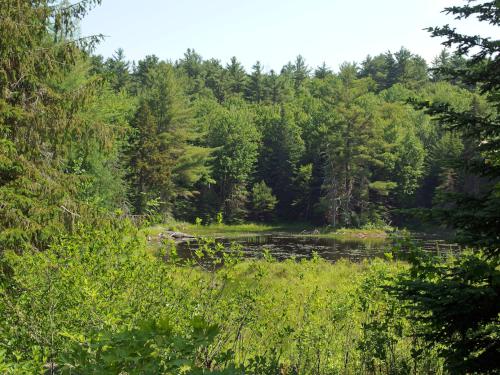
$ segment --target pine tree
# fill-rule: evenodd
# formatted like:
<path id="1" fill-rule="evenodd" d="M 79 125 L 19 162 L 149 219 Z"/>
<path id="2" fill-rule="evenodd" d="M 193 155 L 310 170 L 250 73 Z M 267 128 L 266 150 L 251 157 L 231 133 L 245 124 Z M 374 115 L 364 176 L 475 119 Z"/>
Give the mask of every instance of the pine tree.
<path id="1" fill-rule="evenodd" d="M 176 64 L 176 68 L 181 70 L 187 77 L 187 91 L 189 95 L 199 94 L 202 93 L 205 88 L 205 81 L 203 75 L 204 71 L 203 64 L 203 60 L 201 56 L 193 49 L 188 49 L 184 54 L 184 58 L 179 60 Z"/>
<path id="2" fill-rule="evenodd" d="M 45 249 L 57 234 L 72 231 L 77 221 L 92 220 L 90 208 L 78 199 L 83 177 L 64 170 L 71 150 L 71 142 L 80 142 L 79 131 L 81 123 L 78 116 L 99 90 L 96 80 L 90 79 L 65 92 L 60 85 L 80 60 L 85 58 L 84 50 L 94 46 L 102 37 L 98 35 L 76 38 L 78 21 L 99 1 L 82 1 L 75 5 L 42 1 L 31 2 L 4 0 L 0 6 L 0 167 L 2 175 L 0 189 L 0 249 L 10 249 L 20 252 L 26 249 Z"/>
<path id="3" fill-rule="evenodd" d="M 289 100 L 293 95 L 293 84 L 290 77 L 286 75 L 279 75 L 273 70 L 271 70 L 268 75 L 265 76 L 265 91 L 269 97 L 269 101 L 273 104 L 283 103 Z"/>
<path id="4" fill-rule="evenodd" d="M 206 87 L 210 89 L 215 97 L 219 103 L 223 103 L 226 98 L 227 94 L 226 87 L 226 73 L 219 60 L 211 59 L 203 62 L 203 66 L 205 83 Z"/>
<path id="5" fill-rule="evenodd" d="M 400 280 L 396 291 L 400 297 L 407 300 L 414 311 L 414 317 L 421 325 L 421 332 L 431 345 L 440 344 L 441 351 L 450 372 L 459 374 L 472 373 L 496 373 L 498 369 L 498 358 L 500 347 L 499 331 L 500 263 L 500 238 L 498 229 L 500 225 L 500 186 L 498 182 L 500 175 L 500 124 L 498 115 L 500 106 L 500 77 L 499 41 L 481 37 L 463 35 L 448 26 L 428 29 L 434 37 L 446 37 L 444 45 L 457 47 L 457 53 L 465 57 L 470 53 L 464 68 L 444 70 L 449 74 L 467 84 L 479 87 L 495 110 L 485 114 L 478 113 L 475 109 L 457 111 L 449 106 L 435 103 L 428 108 L 428 112 L 438 117 L 441 124 L 447 128 L 461 131 L 467 140 L 473 143 L 481 156 L 472 161 L 466 160 L 465 168 L 483 178 L 485 182 L 476 194 L 464 193 L 447 196 L 448 205 L 437 212 L 439 219 L 458 230 L 460 239 L 465 243 L 475 247 L 474 252 L 466 254 L 449 263 L 442 263 L 422 255 L 412 258 L 412 267 L 409 276 Z M 484 2 L 469 1 L 466 5 L 447 8 L 446 12 L 460 19 L 474 16 L 498 28 L 500 11 L 498 1 Z"/>
<path id="6" fill-rule="evenodd" d="M 262 71 L 262 66 L 258 60 L 255 65 L 251 68 L 253 69 L 249 79 L 248 86 L 246 92 L 246 98 L 251 101 L 256 103 L 260 103 L 262 101 L 266 99 L 264 84 L 264 75 Z"/>
<path id="7" fill-rule="evenodd" d="M 203 61 L 202 57 L 193 49 L 188 49 L 184 54 L 184 58 L 180 60 L 178 65 L 185 71 L 188 77 L 192 79 L 196 79 L 202 75 L 203 69 L 202 65 Z"/>
<path id="8" fill-rule="evenodd" d="M 310 70 L 308 66 L 307 66 L 304 58 L 300 55 L 298 55 L 294 64 L 292 72 L 295 90 L 297 90 L 301 87 L 303 83 L 309 76 Z"/>
<path id="9" fill-rule="evenodd" d="M 159 62 L 159 58 L 154 55 L 148 55 L 143 59 L 138 61 L 137 65 L 133 68 L 133 86 L 131 90 L 135 95 L 139 95 L 141 91 L 145 86 L 149 84 L 149 80 L 148 78 L 150 73 L 154 68 L 158 66 Z"/>
<path id="10" fill-rule="evenodd" d="M 323 62 L 323 64 L 317 68 L 314 72 L 314 77 L 320 79 L 325 79 L 325 78 L 333 73 L 331 69 L 328 67 L 327 66 L 325 62 Z"/>
<path id="11" fill-rule="evenodd" d="M 124 49 L 120 48 L 116 50 L 112 57 L 107 60 L 105 64 L 106 75 L 107 75 L 113 89 L 117 92 L 127 88 L 129 84 L 130 80 L 130 64 L 125 58 Z"/>
<path id="12" fill-rule="evenodd" d="M 227 64 L 226 69 L 226 83 L 228 92 L 235 94 L 243 94 L 245 87 L 246 87 L 247 77 L 246 73 L 243 67 L 236 57 L 232 57 L 229 64 Z"/>
<path id="13" fill-rule="evenodd" d="M 130 172 L 129 179 L 133 189 L 131 197 L 136 213 L 144 213 L 147 206 L 148 201 L 158 197 L 162 192 L 164 197 L 172 191 L 171 180 L 171 175 L 170 171 L 173 166 L 166 153 L 161 153 L 161 140 L 158 135 L 158 127 L 155 119 L 146 101 L 142 100 L 138 109 L 133 123 L 134 133 L 131 141 L 130 158 Z"/>
<path id="14" fill-rule="evenodd" d="M 391 73 L 389 74 L 393 77 L 395 77 L 395 81 L 409 87 L 417 87 L 428 80 L 427 69 L 428 71 L 427 64 L 424 59 L 417 55 L 413 55 L 407 48 L 401 48 L 398 52 L 394 53 L 395 64 Z"/>
<path id="15" fill-rule="evenodd" d="M 258 164 L 259 176 L 272 190 L 280 202 L 278 206 L 279 213 L 283 216 L 287 216 L 290 212 L 291 205 L 295 197 L 294 180 L 298 166 L 304 151 L 304 143 L 301 137 L 301 130 L 294 121 L 292 108 L 282 105 L 279 107 L 273 107 L 269 109 L 259 121 L 262 129 L 262 145 L 260 151 Z"/>
<path id="16" fill-rule="evenodd" d="M 206 174 L 205 164 L 210 152 L 198 146 L 190 144 L 193 139 L 193 123 L 192 114 L 182 88 L 171 66 L 161 61 L 156 67 L 151 68 L 146 77 L 146 84 L 142 89 L 141 105 L 134 121 L 134 125 L 137 134 L 130 152 L 132 173 L 129 177 L 135 186 L 134 197 L 136 211 L 142 213 L 148 200 L 161 198 L 163 212 L 170 213 L 172 209 L 172 204 L 176 198 L 191 198 L 196 191 L 194 186 L 199 178 Z"/>
<path id="17" fill-rule="evenodd" d="M 369 56 L 363 61 L 359 75 L 361 77 L 371 77 L 377 84 L 378 91 L 386 89 L 392 86 L 398 82 L 398 65 L 395 56 L 392 52 L 388 51 L 386 53 L 378 55 L 374 57 Z M 403 47 L 401 51 L 407 51 Z"/>

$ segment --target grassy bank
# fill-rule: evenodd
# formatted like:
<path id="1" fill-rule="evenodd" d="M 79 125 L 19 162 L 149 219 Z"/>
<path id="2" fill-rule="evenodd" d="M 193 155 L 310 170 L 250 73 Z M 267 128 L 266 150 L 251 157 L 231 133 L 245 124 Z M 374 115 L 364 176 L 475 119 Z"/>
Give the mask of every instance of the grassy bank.
<path id="1" fill-rule="evenodd" d="M 369 228 L 359 229 L 348 229 L 342 228 L 334 230 L 329 227 L 315 227 L 309 224 L 301 223 L 282 223 L 274 224 L 248 223 L 231 225 L 225 224 L 198 225 L 184 222 L 173 222 L 148 228 L 144 233 L 155 236 L 166 230 L 178 231 L 195 236 L 208 237 L 218 237 L 233 238 L 274 233 L 284 233 L 299 236 L 332 238 L 340 240 L 383 240 L 387 237 L 388 231 L 392 228 L 378 229 Z"/>
<path id="2" fill-rule="evenodd" d="M 341 240 L 385 240 L 388 235 L 389 230 L 379 229 L 360 229 L 342 228 L 335 230 L 327 229 L 320 230 L 319 233 L 310 234 L 306 234 L 306 236 L 322 237 L 327 238 L 331 238 Z"/>
<path id="3" fill-rule="evenodd" d="M 204 369 L 202 373 L 235 374 L 290 374 L 375 373 L 380 374 L 413 373 L 418 374 L 441 373 L 441 364 L 433 353 L 424 349 L 406 317 L 408 313 L 400 303 L 383 289 L 398 274 L 406 271 L 406 264 L 379 260 L 355 264 L 344 261 L 332 264 L 322 260 L 276 262 L 272 259 L 241 261 L 233 252 L 224 257 L 225 267 L 219 268 L 214 258 L 212 267 L 204 263 L 205 268 L 166 262 L 145 252 L 143 239 L 119 234 L 90 231 L 65 240 L 45 252 L 35 252 L 22 255 L 6 254 L 3 264 L 10 274 L 0 288 L 0 368 L 6 373 L 39 373 L 43 364 L 52 363 L 73 373 L 119 373 L 125 369 L 139 373 L 188 373 L 195 368 Z M 197 256 L 201 259 L 211 258 L 214 244 L 208 242 Z"/>

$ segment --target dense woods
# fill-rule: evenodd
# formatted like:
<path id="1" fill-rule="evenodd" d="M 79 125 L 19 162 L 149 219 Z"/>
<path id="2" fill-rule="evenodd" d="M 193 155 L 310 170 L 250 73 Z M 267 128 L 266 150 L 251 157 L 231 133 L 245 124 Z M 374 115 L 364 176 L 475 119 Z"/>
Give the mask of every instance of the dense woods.
<path id="1" fill-rule="evenodd" d="M 92 209 L 120 210 L 126 214 L 143 215 L 153 209 L 164 218 L 172 217 L 193 222 L 197 216 L 209 224 L 221 212 L 226 223 L 248 220 L 306 221 L 338 227 L 405 223 L 405 209 L 440 206 L 442 193 L 478 193 L 481 188 L 481 180 L 464 169 L 463 164 L 479 157 L 478 150 L 466 140 L 462 129 L 446 130 L 436 122 L 436 116 L 417 108 L 412 102 L 427 102 L 484 116 L 494 110 L 476 85 L 447 77 L 443 72 L 465 66 L 465 59 L 444 50 L 430 66 L 421 58 L 405 48 L 393 53 L 386 52 L 357 63 L 345 63 L 335 73 L 325 65 L 312 69 L 301 55 L 278 71 L 264 72 L 259 61 L 247 73 L 235 56 L 227 65 L 215 59 L 204 59 L 190 48 L 179 61 L 162 61 L 152 55 L 132 64 L 121 49 L 108 59 L 91 55 L 67 40 L 71 35 L 71 28 L 36 34 L 25 26 L 32 18 L 41 25 L 51 19 L 49 14 L 36 12 L 29 4 L 25 12 L 7 8 L 10 24 L 5 22 L 3 69 L 4 73 L 2 143 L 9 173 L 2 190 L 4 194 L 34 168 L 54 175 L 52 189 L 73 180 L 64 194 L 66 212 L 57 212 L 57 217 L 79 212 L 75 205 L 82 202 Z M 10 243 L 31 242 L 25 235 L 17 237 L 16 227 L 33 232 L 46 219 L 29 214 L 30 224 L 19 219 L 5 222 Z M 37 196 L 37 191 L 17 191 L 13 200 Z M 49 204 L 57 211 L 64 200 L 55 197 Z M 7 204 L 3 209 L 8 218 L 16 207 Z M 35 208 L 25 204 L 20 214 Z M 93 42 L 90 38 L 75 40 L 82 43 Z M 22 45 L 23 54 L 13 52 Z M 49 43 L 47 48 L 34 48 Z"/>
<path id="2" fill-rule="evenodd" d="M 439 191 L 474 191 L 480 183 L 458 166 L 458 160 L 475 158 L 473 150 L 467 149 L 461 131 L 445 132 L 433 121 L 433 117 L 414 107 L 409 100 L 443 103 L 464 111 L 473 107 L 480 113 L 489 111 L 489 107 L 481 93 L 462 84 L 453 84 L 429 73 L 429 68 L 423 59 L 403 48 L 395 53 L 388 52 L 356 64 L 344 64 L 337 73 L 324 66 L 312 70 L 301 56 L 278 72 L 264 72 L 259 62 L 247 73 L 235 57 L 225 66 L 215 59 L 205 60 L 193 50 L 188 50 L 183 58 L 175 62 L 164 62 L 151 55 L 132 67 L 120 49 L 112 59 L 92 58 L 91 70 L 125 99 L 130 98 L 131 112 L 136 112 L 123 131 L 129 134 L 119 161 L 123 169 L 124 181 L 114 180 L 118 184 L 128 186 L 128 195 L 111 201 L 124 202 L 119 208 L 138 214 L 146 213 L 148 202 L 158 199 L 160 214 L 192 222 L 197 216 L 210 223 L 220 211 L 227 222 L 243 221 L 249 218 L 309 221 L 336 226 L 357 226 L 388 223 L 398 220 L 398 209 L 430 207 L 436 204 Z M 251 192 L 264 184 L 270 188 L 269 199 L 277 202 L 264 217 L 253 208 L 262 205 Z M 434 63 L 434 68 L 462 63 L 444 52 Z M 109 187 L 112 192 L 118 193 L 120 189 Z"/>
<path id="3" fill-rule="evenodd" d="M 101 1 L 0 0 L 0 373 L 197 373 L 300 374 L 355 373 L 497 373 L 500 343 L 498 316 L 500 219 L 499 167 L 499 40 L 461 35 L 447 26 L 428 29 L 432 36 L 445 38 L 445 48 L 431 63 L 404 47 L 332 69 L 325 64 L 314 68 L 300 55 L 277 71 L 264 69 L 258 60 L 248 72 L 234 56 L 227 64 L 189 49 L 178 61 L 163 61 L 152 54 L 132 63 L 121 48 L 109 59 L 92 53 L 101 36 L 79 36 L 77 22 Z M 407 249 L 407 262 L 330 265 L 316 258 L 309 262 L 278 264 L 271 259 L 240 263 L 233 248 L 225 257 L 226 268 L 208 273 L 154 258 L 144 249 L 144 240 L 132 223 L 138 218 L 152 224 L 173 220 L 202 223 L 301 222 L 336 228 L 427 226 L 454 229 L 458 241 L 473 249 L 448 262 L 420 253 L 412 243 L 402 242 L 392 250 Z M 498 1 L 471 1 L 446 11 L 459 19 L 473 17 L 497 27 L 500 13 Z M 207 257 L 213 257 L 220 249 L 210 242 L 201 246 Z M 290 296 L 289 308 L 278 317 L 272 312 L 288 302 L 284 296 Z"/>

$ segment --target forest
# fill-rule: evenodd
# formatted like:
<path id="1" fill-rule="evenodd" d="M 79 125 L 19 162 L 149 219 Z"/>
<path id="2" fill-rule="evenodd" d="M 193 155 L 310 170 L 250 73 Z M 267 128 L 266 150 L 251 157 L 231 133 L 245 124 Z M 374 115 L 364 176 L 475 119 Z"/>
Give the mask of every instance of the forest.
<path id="1" fill-rule="evenodd" d="M 492 374 L 500 372 L 500 40 L 461 34 L 449 26 L 429 26 L 429 36 L 443 40 L 443 50 L 431 63 L 404 47 L 332 69 L 325 64 L 313 68 L 301 54 L 277 71 L 264 69 L 258 60 L 248 72 L 235 56 L 227 64 L 188 49 L 180 60 L 162 60 L 153 54 L 132 62 L 121 48 L 108 59 L 93 52 L 103 35 L 80 35 L 79 22 L 101 1 L 0 0 L 0 374 Z M 191 260 L 179 259 L 173 242 L 166 240 L 153 252 L 145 235 L 150 227 L 168 223 L 229 226 L 250 223 L 291 225 L 332 230 L 377 229 L 393 233 L 385 257 L 357 263 L 346 260 L 331 263 L 314 254 L 311 259 L 278 261 L 264 251 L 260 259 L 247 259 L 238 243 L 226 248 L 212 238 L 201 238 Z M 424 252 L 402 229 L 421 228 L 450 232 L 464 250 L 448 257 Z M 499 1 L 457 0 L 457 5 L 444 9 L 450 19 L 475 18 L 496 28 L 500 25 Z"/>

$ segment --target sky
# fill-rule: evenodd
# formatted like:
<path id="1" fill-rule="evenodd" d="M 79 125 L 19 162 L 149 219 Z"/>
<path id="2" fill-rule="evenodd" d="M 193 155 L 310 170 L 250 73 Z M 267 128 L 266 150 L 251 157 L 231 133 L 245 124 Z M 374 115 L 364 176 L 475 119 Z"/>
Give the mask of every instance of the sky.
<path id="1" fill-rule="evenodd" d="M 94 52 L 109 58 L 117 48 L 123 48 L 127 59 L 136 61 L 154 53 L 161 59 L 174 61 L 182 57 L 187 48 L 193 48 L 205 59 L 216 58 L 226 64 L 233 55 L 248 69 L 258 60 L 264 65 L 265 70 L 277 70 L 300 54 L 306 59 L 306 63 L 312 68 L 324 63 L 335 70 L 342 62 L 361 62 L 369 54 L 374 55 L 388 51 L 395 52 L 403 46 L 430 61 L 442 50 L 441 40 L 430 37 L 425 27 L 443 25 L 447 23 L 458 26 L 460 31 L 473 34 L 493 35 L 490 28 L 474 20 L 455 22 L 451 17 L 441 13 L 445 6 L 463 4 L 464 0 L 180 0 L 103 0 L 102 5 L 92 10 L 80 25 L 82 35 L 103 34 L 107 37 Z"/>

